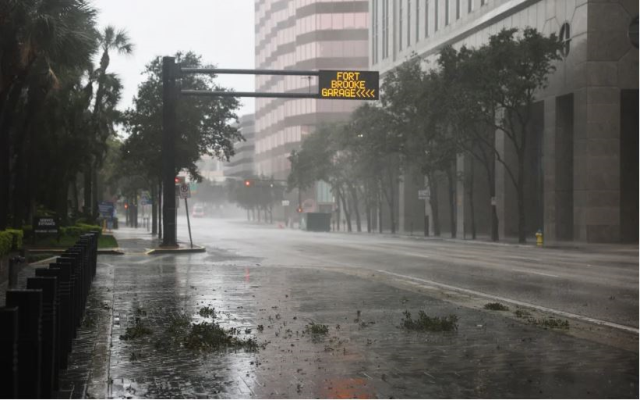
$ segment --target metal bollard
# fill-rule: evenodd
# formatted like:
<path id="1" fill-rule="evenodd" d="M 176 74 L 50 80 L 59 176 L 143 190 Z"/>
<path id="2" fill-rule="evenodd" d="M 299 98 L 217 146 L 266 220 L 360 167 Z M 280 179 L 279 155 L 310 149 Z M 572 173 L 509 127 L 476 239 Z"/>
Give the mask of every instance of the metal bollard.
<path id="1" fill-rule="evenodd" d="M 36 268 L 35 273 L 36 277 L 48 277 L 55 278 L 56 284 L 56 293 L 54 306 L 55 318 L 55 338 L 53 351 L 54 353 L 53 380 L 53 390 L 59 390 L 59 375 L 62 363 L 63 354 L 62 337 L 61 331 L 62 325 L 61 294 L 60 276 L 61 272 L 59 269 Z"/>
<path id="2" fill-rule="evenodd" d="M 54 371 L 56 320 L 55 307 L 57 300 L 57 293 L 56 289 L 57 283 L 57 278 L 51 277 L 35 277 L 27 279 L 27 289 L 37 289 L 42 290 L 42 316 L 41 320 L 42 328 L 42 335 L 41 340 L 42 344 L 41 379 L 41 384 L 40 393 L 43 398 L 53 398 L 53 393 Z"/>
<path id="3" fill-rule="evenodd" d="M 9 259 L 8 287 L 10 289 L 18 289 L 18 274 L 20 269 L 24 264 L 26 260 L 22 257 L 13 257 Z"/>
<path id="4" fill-rule="evenodd" d="M 19 332 L 18 345 L 18 397 L 35 399 L 40 398 L 41 376 L 41 325 L 42 303 L 42 290 L 14 290 L 6 291 L 6 304 L 10 307 L 18 307 Z"/>
<path id="5" fill-rule="evenodd" d="M 81 303 L 80 284 L 77 267 L 74 263 L 67 259 L 63 261 L 62 257 L 59 257 L 54 265 L 57 268 L 65 269 L 69 271 L 70 279 L 70 288 L 71 314 L 72 338 L 76 338 L 76 329 L 79 327 L 81 319 Z"/>
<path id="6" fill-rule="evenodd" d="M 58 272 L 60 292 L 61 326 L 60 335 L 61 333 L 61 351 L 60 366 L 62 370 L 68 368 L 68 357 L 71 352 L 74 332 L 74 315 L 73 288 L 72 271 L 67 265 L 50 264 L 49 270 L 54 270 Z"/>
<path id="7" fill-rule="evenodd" d="M 77 326 L 79 326 L 84 312 L 84 305 L 88 294 L 86 286 L 86 273 L 83 268 L 82 255 L 78 250 L 74 249 L 74 252 L 69 251 L 65 252 L 62 256 L 57 258 L 57 263 L 68 264 L 72 266 L 76 280 L 75 282 L 77 290 L 76 306 L 77 318 Z"/>
<path id="8" fill-rule="evenodd" d="M 0 384 L 0 398 L 9 399 L 18 397 L 18 338 L 19 334 L 18 309 L 13 307 L 11 308 L 0 308 L 0 326 L 3 326 L 0 330 L 0 376 L 2 376 L 2 384 Z"/>

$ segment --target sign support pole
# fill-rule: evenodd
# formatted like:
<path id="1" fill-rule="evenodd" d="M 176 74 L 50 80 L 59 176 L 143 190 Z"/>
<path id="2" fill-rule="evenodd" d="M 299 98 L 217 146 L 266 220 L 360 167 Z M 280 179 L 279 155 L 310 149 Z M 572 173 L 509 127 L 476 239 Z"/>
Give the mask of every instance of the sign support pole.
<path id="1" fill-rule="evenodd" d="M 187 220 L 189 235 L 190 240 L 190 244 L 191 248 L 193 248 L 192 233 L 191 235 L 190 221 L 188 207 L 187 199 L 185 196 L 184 200 L 185 204 L 185 209 Z"/>

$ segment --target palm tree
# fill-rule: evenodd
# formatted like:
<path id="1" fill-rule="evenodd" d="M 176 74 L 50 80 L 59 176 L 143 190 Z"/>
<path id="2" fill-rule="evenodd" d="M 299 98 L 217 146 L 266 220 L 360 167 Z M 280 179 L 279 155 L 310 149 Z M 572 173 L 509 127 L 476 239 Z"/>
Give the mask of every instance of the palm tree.
<path id="1" fill-rule="evenodd" d="M 109 52 L 114 50 L 122 54 L 131 54 L 133 50 L 133 46 L 126 31 L 122 30 L 117 30 L 112 26 L 107 26 L 99 36 L 99 46 L 102 52 L 99 68 L 93 73 L 98 85 L 96 93 L 92 117 L 92 122 L 93 134 L 97 137 L 104 137 L 108 136 L 108 132 L 104 133 L 104 126 L 100 124 L 101 114 L 105 107 L 104 101 L 108 84 L 108 78 L 107 69 L 110 63 L 110 57 Z M 98 149 L 87 164 L 84 179 L 85 212 L 90 216 L 95 217 L 97 212 L 98 190 L 97 169 L 101 161 Z"/>
<path id="2" fill-rule="evenodd" d="M 42 82 L 43 70 L 46 78 L 44 89 L 48 91 L 57 84 L 60 70 L 89 62 L 95 48 L 96 36 L 94 28 L 96 11 L 84 0 L 67 0 L 47 1 L 25 0 L 5 0 L 0 7 L 0 230 L 7 226 L 11 193 L 10 185 L 12 150 L 15 146 L 11 140 L 21 141 L 24 130 L 16 129 L 16 117 L 20 108 L 26 107 L 23 94 L 25 88 L 31 86 L 30 77 Z M 39 107 L 31 107 L 32 115 Z M 41 99 L 31 98 L 42 104 Z M 35 86 L 43 88 L 39 83 Z M 14 129 L 16 134 L 10 134 Z"/>

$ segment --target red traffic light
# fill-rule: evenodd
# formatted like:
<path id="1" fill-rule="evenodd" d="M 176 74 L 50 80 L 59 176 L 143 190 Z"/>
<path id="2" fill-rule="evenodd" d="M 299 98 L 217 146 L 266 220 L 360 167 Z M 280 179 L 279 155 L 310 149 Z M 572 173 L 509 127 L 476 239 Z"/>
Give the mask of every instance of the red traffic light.
<path id="1" fill-rule="evenodd" d="M 177 176 L 175 179 L 174 177 L 174 181 L 176 184 L 180 183 L 180 180 Z"/>
<path id="2" fill-rule="evenodd" d="M 300 207 L 298 207 L 297 210 L 298 213 L 302 213 L 303 211 L 304 210 Z"/>
<path id="3" fill-rule="evenodd" d="M 126 202 L 124 205 L 125 210 L 128 209 L 128 205 Z"/>
<path id="4" fill-rule="evenodd" d="M 251 186 L 251 181 L 249 180 L 245 180 L 244 183 L 245 186 L 247 187 Z"/>

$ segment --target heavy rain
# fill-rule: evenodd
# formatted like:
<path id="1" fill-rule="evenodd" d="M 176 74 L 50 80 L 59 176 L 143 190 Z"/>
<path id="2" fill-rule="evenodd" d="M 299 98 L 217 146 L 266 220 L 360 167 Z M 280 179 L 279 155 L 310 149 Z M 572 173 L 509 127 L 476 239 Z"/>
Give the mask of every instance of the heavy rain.
<path id="1" fill-rule="evenodd" d="M 0 398 L 639 398 L 638 123 L 638 1 L 474 0 L 201 0 L 138 2 L 122 0 L 0 1 Z"/>

